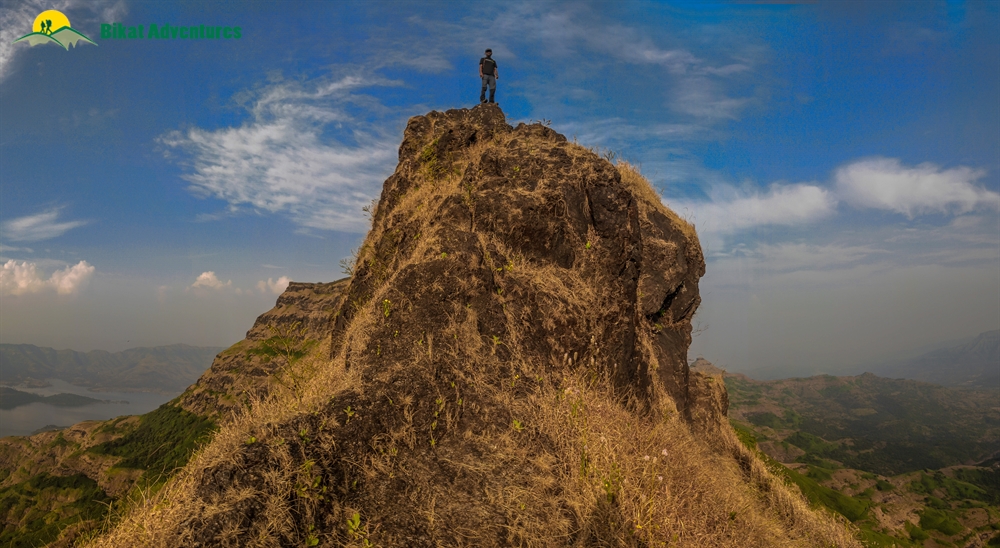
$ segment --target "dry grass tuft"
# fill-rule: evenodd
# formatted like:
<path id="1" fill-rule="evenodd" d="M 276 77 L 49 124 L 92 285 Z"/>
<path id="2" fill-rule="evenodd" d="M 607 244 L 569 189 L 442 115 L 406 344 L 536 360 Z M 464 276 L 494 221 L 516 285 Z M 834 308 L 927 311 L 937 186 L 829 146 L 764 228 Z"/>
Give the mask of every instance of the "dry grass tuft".
<path id="1" fill-rule="evenodd" d="M 637 167 L 624 160 L 617 160 L 616 167 L 623 183 L 641 200 L 651 206 L 657 211 L 670 219 L 673 225 L 679 229 L 692 241 L 697 242 L 698 240 L 694 225 L 681 218 L 677 213 L 664 205 L 661 197 L 646 178 L 642 175 Z"/>
<path id="2" fill-rule="evenodd" d="M 563 488 L 577 523 L 582 525 L 580 545 L 598 541 L 607 546 L 650 546 L 705 547 L 860 546 L 845 525 L 814 512 L 795 491 L 768 472 L 761 461 L 740 444 L 731 430 L 719 434 L 727 452 L 719 452 L 703 440 L 697 439 L 668 405 L 647 416 L 638 416 L 617 403 L 604 382 L 591 383 L 585 375 L 571 375 L 563 379 L 562 388 L 551 385 L 543 386 L 527 402 L 515 402 L 526 418 L 525 424 L 547 434 L 558 443 L 550 462 L 557 463 L 554 481 Z"/>

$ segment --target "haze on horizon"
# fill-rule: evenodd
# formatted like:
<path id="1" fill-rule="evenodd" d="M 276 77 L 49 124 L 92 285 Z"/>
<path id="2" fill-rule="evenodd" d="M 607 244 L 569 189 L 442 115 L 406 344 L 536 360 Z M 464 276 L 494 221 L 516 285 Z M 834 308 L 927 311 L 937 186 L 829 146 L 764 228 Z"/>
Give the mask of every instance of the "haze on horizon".
<path id="1" fill-rule="evenodd" d="M 708 262 L 692 352 L 734 372 L 781 367 L 806 374 L 843 371 L 854 365 L 910 354 L 930 345 L 1000 329 L 1000 35 L 1000 4 L 993 2 L 913 3 L 829 3 L 800 5 L 516 2 L 495 5 L 336 3 L 289 2 L 248 6 L 63 0 L 0 3 L 0 341 L 88 351 L 174 344 L 227 346 L 238 341 L 290 281 L 330 281 L 344 277 L 337 263 L 359 245 L 369 224 L 362 211 L 394 168 L 405 121 L 415 114 L 475 105 L 479 90 L 476 63 L 488 46 L 499 63 L 498 101 L 512 123 L 546 120 L 560 133 L 638 164 L 672 208 L 695 224 Z M 100 23 L 241 26 L 243 38 L 237 40 L 101 40 Z M 12 43 L 43 9 L 58 9 L 99 45 L 63 48 Z"/>

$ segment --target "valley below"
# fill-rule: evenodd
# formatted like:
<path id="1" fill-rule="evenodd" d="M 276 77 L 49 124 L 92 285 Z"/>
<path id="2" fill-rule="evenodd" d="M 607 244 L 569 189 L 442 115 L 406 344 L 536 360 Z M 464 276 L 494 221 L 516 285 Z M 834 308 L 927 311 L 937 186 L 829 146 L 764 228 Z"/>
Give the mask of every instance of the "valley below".
<path id="1" fill-rule="evenodd" d="M 724 373 L 700 358 L 691 369 L 723 374 L 730 400 L 729 419 L 744 443 L 760 452 L 774 472 L 796 484 L 813 504 L 846 517 L 862 531 L 866 546 L 977 547 L 1000 545 L 1000 389 L 973 390 L 950 388 L 911 380 L 883 378 L 870 373 L 845 377 L 826 376 L 759 381 L 741 374 Z"/>

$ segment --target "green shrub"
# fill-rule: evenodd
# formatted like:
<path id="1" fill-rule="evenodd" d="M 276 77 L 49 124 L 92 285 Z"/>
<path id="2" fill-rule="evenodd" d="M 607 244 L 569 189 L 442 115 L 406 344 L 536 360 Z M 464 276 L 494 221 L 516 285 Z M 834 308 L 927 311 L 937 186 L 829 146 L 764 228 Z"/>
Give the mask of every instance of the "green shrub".
<path id="1" fill-rule="evenodd" d="M 813 504 L 820 504 L 844 516 L 851 521 L 856 521 L 864 516 L 869 506 L 868 502 L 849 497 L 835 490 L 820 485 L 816 481 L 793 470 L 788 469 L 786 475 L 792 482 L 799 486 L 805 497 Z"/>
<path id="2" fill-rule="evenodd" d="M 54 476 L 42 473 L 27 480 L 0 490 L 0 519 L 6 524 L 0 535 L 0 546 L 16 548 L 26 548 L 45 545 L 55 540 L 64 527 L 80 521 L 99 520 L 103 518 L 111 500 L 95 481 L 82 474 L 66 476 Z M 38 503 L 54 499 L 69 501 L 60 506 L 57 512 L 42 512 Z M 10 526 L 20 523 L 21 527 Z"/>
<path id="3" fill-rule="evenodd" d="M 920 514 L 920 527 L 926 530 L 936 530 L 948 536 L 954 535 L 960 532 L 964 529 L 957 521 L 946 512 L 933 508 L 925 508 Z"/>
<path id="4" fill-rule="evenodd" d="M 927 506 L 931 508 L 942 510 L 947 510 L 951 509 L 951 506 L 943 500 L 933 496 L 927 496 L 926 499 Z"/>
<path id="5" fill-rule="evenodd" d="M 980 495 L 973 497 L 971 496 L 966 498 L 974 498 L 995 506 L 1000 506 L 1000 470 L 996 469 L 980 468 L 972 469 L 957 469 L 955 472 L 956 479 L 981 491 Z"/>
<path id="6" fill-rule="evenodd" d="M 147 476 L 159 476 L 169 474 L 173 469 L 183 466 L 200 442 L 206 440 L 215 427 L 214 422 L 174 406 L 165 403 L 157 409 L 140 417 L 139 425 L 133 430 L 120 438 L 94 446 L 87 450 L 94 453 L 124 457 L 115 466 L 119 468 L 129 468 L 147 470 Z"/>
<path id="7" fill-rule="evenodd" d="M 922 529 L 918 526 L 914 525 L 909 522 L 906 522 L 905 525 L 906 530 L 912 540 L 920 542 L 929 538 L 929 534 Z"/>

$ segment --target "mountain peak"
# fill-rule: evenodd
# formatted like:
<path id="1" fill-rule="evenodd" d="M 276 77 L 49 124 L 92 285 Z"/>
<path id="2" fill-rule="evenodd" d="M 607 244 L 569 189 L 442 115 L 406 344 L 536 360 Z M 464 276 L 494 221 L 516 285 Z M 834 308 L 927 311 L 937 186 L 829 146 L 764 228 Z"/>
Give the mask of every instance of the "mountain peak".
<path id="1" fill-rule="evenodd" d="M 395 172 L 386 180 L 350 279 L 327 285 L 292 285 L 240 344 L 222 353 L 211 371 L 180 400 L 185 406 L 227 400 L 241 410 L 157 497 L 160 501 L 138 509 L 102 541 L 102 546 L 272 543 L 278 545 L 367 543 L 386 546 L 592 544 L 640 541 L 652 545 L 682 530 L 683 542 L 728 546 L 772 546 L 793 538 L 855 546 L 844 528 L 813 513 L 738 440 L 728 424 L 725 386 L 712 377 L 690 374 L 686 359 L 705 264 L 694 228 L 667 208 L 640 173 L 623 161 L 615 165 L 542 124 L 508 125 L 499 106 L 482 105 L 412 117 L 406 127 Z M 719 523 L 747 524 L 736 537 Z M 658 528 L 680 520 L 684 528 Z M 689 493 L 676 502 L 670 493 Z"/>

